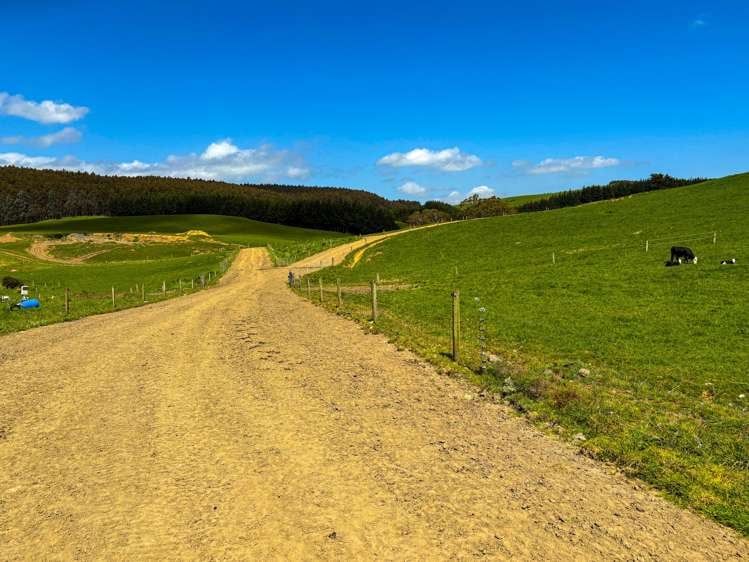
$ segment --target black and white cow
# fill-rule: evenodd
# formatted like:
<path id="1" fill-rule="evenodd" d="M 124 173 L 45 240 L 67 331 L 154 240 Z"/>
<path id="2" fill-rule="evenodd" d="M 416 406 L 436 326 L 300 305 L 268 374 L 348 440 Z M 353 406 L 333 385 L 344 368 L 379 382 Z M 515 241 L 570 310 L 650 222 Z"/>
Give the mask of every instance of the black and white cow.
<path id="1" fill-rule="evenodd" d="M 736 258 L 732 258 L 732 259 L 723 260 L 721 261 L 721 265 L 729 265 L 736 264 L 737 262 Z"/>
<path id="2" fill-rule="evenodd" d="M 685 261 L 695 264 L 697 263 L 698 259 L 690 248 L 684 247 L 675 246 L 671 248 L 671 257 L 670 259 L 671 263 L 678 263 L 680 264 Z"/>

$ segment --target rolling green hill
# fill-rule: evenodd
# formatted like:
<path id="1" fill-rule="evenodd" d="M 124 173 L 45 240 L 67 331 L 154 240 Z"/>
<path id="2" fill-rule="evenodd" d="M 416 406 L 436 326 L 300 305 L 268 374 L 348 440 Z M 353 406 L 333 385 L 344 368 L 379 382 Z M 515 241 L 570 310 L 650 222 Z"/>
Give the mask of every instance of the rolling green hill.
<path id="1" fill-rule="evenodd" d="M 344 311 L 365 320 L 370 315 L 367 292 L 347 288 L 364 285 L 378 274 L 382 280 L 378 329 L 449 368 L 457 368 L 445 358 L 450 349 L 450 292 L 455 289 L 462 291 L 462 366 L 471 369 L 477 381 L 502 395 L 544 427 L 567 436 L 599 458 L 615 461 L 628 472 L 654 484 L 673 498 L 749 535 L 749 284 L 749 173 L 684 187 L 566 209 L 455 223 L 390 239 L 371 248 L 354 268 L 342 266 L 320 272 L 329 284 L 337 276 L 344 284 Z M 689 245 L 699 257 L 699 264 L 664 268 L 671 245 Z M 486 319 L 486 352 L 492 360 L 486 375 L 481 375 L 480 315 Z M 737 257 L 738 265 L 720 266 L 720 259 Z"/>
<path id="2" fill-rule="evenodd" d="M 241 246 L 268 246 L 276 263 L 288 263 L 349 238 L 339 233 L 270 224 L 242 218 L 213 215 L 166 215 L 129 217 L 79 217 L 0 227 L 0 279 L 7 276 L 16 278 L 31 286 L 31 296 L 42 298 L 42 309 L 19 312 L 8 310 L 9 304 L 18 300 L 17 292 L 0 288 L 0 293 L 11 298 L 0 308 L 0 334 L 141 304 L 144 300 L 151 302 L 200 289 L 200 275 L 214 283 Z M 63 305 L 66 287 L 72 292 L 72 305 L 68 314 L 64 314 Z M 196 232 L 189 236 L 173 236 L 190 231 L 204 231 L 209 237 Z M 111 297 L 112 287 L 116 292 L 114 308 Z M 90 236 L 94 233 L 108 233 L 104 236 Z M 136 236 L 123 237 L 125 233 Z"/>
<path id="3" fill-rule="evenodd" d="M 507 202 L 512 208 L 517 208 L 527 203 L 544 199 L 548 197 L 554 193 L 543 193 L 541 194 L 517 195 L 516 196 L 502 197 L 503 201 Z"/>
<path id="4" fill-rule="evenodd" d="M 338 238 L 346 235 L 336 232 L 301 228 L 257 221 L 239 217 L 216 215 L 152 215 L 146 216 L 94 217 L 77 217 L 43 221 L 29 224 L 5 226 L 0 227 L 0 232 L 52 234 L 57 233 L 98 232 L 164 233 L 171 234 L 181 233 L 190 230 L 201 230 L 222 241 L 250 247 L 294 242 Z"/>

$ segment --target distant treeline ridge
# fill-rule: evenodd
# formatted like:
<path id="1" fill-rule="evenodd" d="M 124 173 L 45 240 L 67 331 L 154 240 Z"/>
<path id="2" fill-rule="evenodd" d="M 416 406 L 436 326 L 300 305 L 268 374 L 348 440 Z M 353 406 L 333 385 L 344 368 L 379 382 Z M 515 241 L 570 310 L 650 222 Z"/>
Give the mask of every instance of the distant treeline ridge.
<path id="1" fill-rule="evenodd" d="M 614 199 L 645 192 L 686 186 L 707 181 L 705 178 L 680 179 L 664 174 L 652 174 L 648 179 L 640 180 L 619 180 L 613 181 L 606 185 L 594 185 L 565 191 L 523 204 L 517 208 L 517 212 L 531 212 L 548 210 L 579 205 L 599 201 Z"/>
<path id="2" fill-rule="evenodd" d="M 94 215 L 115 216 L 177 214 L 217 214 L 234 216 L 287 225 L 360 234 L 395 229 L 396 222 L 420 206 L 414 202 L 392 202 L 370 192 L 350 189 L 272 185 L 241 185 L 212 181 L 147 176 L 137 177 L 102 176 L 90 173 L 33 169 L 9 166 L 0 167 L 0 226 L 73 216 Z"/>
<path id="3" fill-rule="evenodd" d="M 134 215 L 213 214 L 236 216 L 278 224 L 359 234 L 395 229 L 400 224 L 420 225 L 459 219 L 487 217 L 522 212 L 542 211 L 619 198 L 643 192 L 679 187 L 704 182 L 704 178 L 681 179 L 662 174 L 653 174 L 645 180 L 622 180 L 565 191 L 523 204 L 515 209 L 498 197 L 481 199 L 473 195 L 456 206 L 435 200 L 424 203 L 402 200 L 390 201 L 368 191 L 342 188 L 275 185 L 240 185 L 216 181 L 146 176 L 137 177 L 101 176 L 90 173 L 34 169 L 6 166 L 0 168 L 0 225 L 18 224 L 65 217 L 91 215 L 125 216 Z"/>

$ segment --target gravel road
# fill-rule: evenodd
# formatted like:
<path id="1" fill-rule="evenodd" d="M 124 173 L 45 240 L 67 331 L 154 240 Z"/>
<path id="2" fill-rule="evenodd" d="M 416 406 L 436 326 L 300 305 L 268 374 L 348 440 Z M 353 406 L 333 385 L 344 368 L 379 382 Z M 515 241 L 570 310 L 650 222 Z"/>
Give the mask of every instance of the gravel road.
<path id="1" fill-rule="evenodd" d="M 476 390 L 465 382 L 439 374 L 410 352 L 397 350 L 383 336 L 366 334 L 356 325 L 301 300 L 283 285 L 288 271 L 270 268 L 264 250 L 244 249 L 218 287 L 166 302 L 1 337 L 0 347 L 0 559 L 164 560 L 181 559 L 378 559 L 417 560 L 487 558 L 529 560 L 721 560 L 749 558 L 749 544 L 733 532 L 668 503 L 649 490 L 538 431 L 500 405 L 475 397 Z M 308 266 L 340 258 L 348 246 L 305 261 Z"/>

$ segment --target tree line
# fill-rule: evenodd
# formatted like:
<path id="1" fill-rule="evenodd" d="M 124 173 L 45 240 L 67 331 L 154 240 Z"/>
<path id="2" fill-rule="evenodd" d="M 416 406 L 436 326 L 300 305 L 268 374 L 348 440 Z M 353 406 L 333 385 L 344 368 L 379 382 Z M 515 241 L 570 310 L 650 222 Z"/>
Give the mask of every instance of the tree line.
<path id="1" fill-rule="evenodd" d="M 400 201 L 392 202 L 372 193 L 355 189 L 277 185 L 240 185 L 216 181 L 171 178 L 151 176 L 134 177 L 104 176 L 82 172 L 43 170 L 6 166 L 0 168 L 0 225 L 26 223 L 72 216 L 97 215 L 120 216 L 136 215 L 211 214 L 238 216 L 261 221 L 295 226 L 361 234 L 397 228 L 396 220 L 404 220 L 417 203 Z"/>
<path id="2" fill-rule="evenodd" d="M 102 176 L 91 173 L 32 169 L 7 166 L 0 168 L 0 226 L 73 216 L 98 215 L 120 216 L 135 215 L 205 214 L 238 216 L 261 221 L 295 226 L 361 234 L 390 230 L 404 224 L 413 226 L 455 220 L 548 210 L 623 197 L 642 192 L 679 187 L 702 182 L 704 178 L 682 179 L 663 174 L 653 174 L 645 180 L 617 180 L 605 185 L 595 185 L 564 191 L 514 208 L 498 197 L 480 198 L 475 195 L 454 206 L 440 201 L 419 202 L 404 200 L 390 201 L 370 192 L 346 188 L 253 184 L 235 184 L 217 181 L 145 176 L 138 177 Z"/>
<path id="3" fill-rule="evenodd" d="M 526 203 L 517 208 L 517 212 L 531 212 L 548 210 L 579 205 L 599 201 L 615 199 L 645 192 L 686 186 L 706 181 L 706 178 L 697 178 L 685 179 L 675 178 L 666 174 L 654 173 L 648 179 L 638 180 L 617 180 L 604 185 L 593 185 L 577 189 L 568 190 Z"/>

